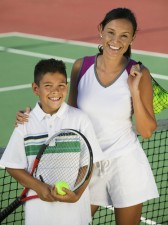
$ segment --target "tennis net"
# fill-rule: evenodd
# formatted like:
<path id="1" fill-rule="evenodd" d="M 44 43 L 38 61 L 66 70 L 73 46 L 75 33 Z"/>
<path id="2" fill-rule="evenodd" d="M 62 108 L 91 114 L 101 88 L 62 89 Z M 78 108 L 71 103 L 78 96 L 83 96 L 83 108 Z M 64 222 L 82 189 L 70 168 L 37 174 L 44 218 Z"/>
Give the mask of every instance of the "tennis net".
<path id="1" fill-rule="evenodd" d="M 147 156 L 154 174 L 160 196 L 159 198 L 148 201 L 144 203 L 143 208 L 141 220 L 140 225 L 168 225 L 168 120 L 158 120 L 158 126 L 157 130 L 150 139 L 144 139 L 140 136 L 138 136 L 145 152 Z M 0 210 L 2 210 L 13 201 L 16 197 L 20 195 L 22 188 L 6 171 L 3 167 L 0 170 L 0 191 L 1 195 L 0 204 Z M 100 207 L 97 211 L 92 221 L 92 225 L 115 225 L 115 219 L 113 207 L 109 206 L 110 207 Z M 3 225 L 24 225 L 24 207 L 22 206 L 19 208 L 1 223 Z M 0 158 L 3 153 L 4 149 L 2 147 L 0 150 Z"/>

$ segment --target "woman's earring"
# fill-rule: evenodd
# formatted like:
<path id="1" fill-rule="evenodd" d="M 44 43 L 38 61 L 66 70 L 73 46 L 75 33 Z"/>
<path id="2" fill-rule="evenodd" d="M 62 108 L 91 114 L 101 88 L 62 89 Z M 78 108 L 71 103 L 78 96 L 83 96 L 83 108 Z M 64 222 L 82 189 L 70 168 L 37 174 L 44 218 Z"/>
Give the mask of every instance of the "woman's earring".
<path id="1" fill-rule="evenodd" d="M 102 38 L 102 34 L 100 34 L 101 39 Z"/>

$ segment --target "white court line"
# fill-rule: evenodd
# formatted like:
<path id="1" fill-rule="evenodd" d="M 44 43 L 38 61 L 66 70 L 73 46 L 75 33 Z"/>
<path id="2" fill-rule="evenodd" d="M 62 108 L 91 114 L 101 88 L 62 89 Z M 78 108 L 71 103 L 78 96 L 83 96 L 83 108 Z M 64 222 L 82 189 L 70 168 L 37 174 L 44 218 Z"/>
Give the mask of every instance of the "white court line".
<path id="1" fill-rule="evenodd" d="M 18 32 L 11 32 L 7 33 L 2 33 L 1 32 L 0 37 L 9 37 L 16 36 L 20 37 L 36 39 L 38 40 L 51 41 L 55 42 L 71 44 L 74 45 L 83 46 L 97 48 L 98 46 L 98 44 L 91 43 L 79 41 L 75 41 L 66 39 L 56 38 L 44 36 L 31 34 L 24 33 Z M 168 58 L 168 54 L 154 52 L 141 50 L 132 49 L 132 53 L 143 55 L 146 55 L 159 57 Z"/>
<path id="2" fill-rule="evenodd" d="M 0 37 L 11 37 L 15 36 L 19 37 L 28 38 L 39 40 L 48 41 L 56 42 L 66 44 L 76 45 L 80 46 L 84 46 L 93 48 L 97 48 L 98 46 L 98 44 L 91 43 L 79 41 L 75 41 L 66 39 L 56 38 L 44 36 L 38 35 L 29 34 L 17 32 L 11 32 L 7 33 L 2 33 L 1 32 Z"/>
<path id="3" fill-rule="evenodd" d="M 4 92 L 8 91 L 19 90 L 33 87 L 30 85 L 32 84 L 24 84 L 22 85 L 18 85 L 6 87 L 2 87 L 0 88 L 0 92 Z M 155 78 L 157 78 L 163 80 L 168 80 L 168 75 L 167 77 L 163 75 L 155 74 L 150 74 Z M 70 78 L 67 78 L 67 81 L 70 82 Z"/>
<path id="4" fill-rule="evenodd" d="M 141 222 L 143 222 L 150 225 L 161 225 L 163 224 L 158 224 L 157 222 L 147 219 L 143 217 L 141 217 Z M 114 213 L 114 207 L 108 206 L 103 208 L 107 208 L 113 211 Z"/>
<path id="5" fill-rule="evenodd" d="M 19 85 L 7 87 L 4 87 L 0 88 L 0 92 L 4 92 L 9 91 L 18 90 L 22 89 L 31 88 L 31 84 L 25 84 L 23 85 Z"/>
<path id="6" fill-rule="evenodd" d="M 64 61 L 64 62 L 69 63 L 74 63 L 75 61 L 75 59 L 68 58 L 56 56 L 55 55 L 51 55 L 39 53 L 32 52 L 21 50 L 11 48 L 7 48 L 3 46 L 0 46 L 0 51 L 4 51 L 10 53 L 21 55 L 33 57 L 39 58 L 43 58 L 47 59 L 49 58 L 53 58 Z M 161 79 L 164 80 L 168 80 L 168 76 L 157 74 L 153 74 L 152 72 L 152 76 L 155 78 Z"/>
<path id="7" fill-rule="evenodd" d="M 151 75 L 155 78 L 157 78 L 163 80 L 168 80 L 168 76 L 157 74 L 155 74 L 151 73 Z"/>
<path id="8" fill-rule="evenodd" d="M 53 38 L 44 36 L 29 34 L 17 32 L 12 32 L 8 33 L 2 33 L 1 32 L 0 37 L 8 37 L 15 36 L 29 38 L 41 40 L 57 42 L 61 43 L 65 43 L 75 45 L 90 47 L 97 48 L 98 45 L 96 44 L 89 43 L 78 41 L 67 40 L 65 39 Z M 53 58 L 61 60 L 68 63 L 72 63 L 76 60 L 74 59 L 72 59 L 61 57 L 50 55 L 37 53 L 20 50 L 10 48 L 2 47 L 0 45 L 0 51 L 6 51 L 6 52 L 18 54 L 23 55 L 40 58 Z M 132 49 L 132 52 L 136 54 L 154 56 L 159 57 L 168 58 L 168 54 L 159 53 L 155 52 L 145 51 Z M 19 85 L 8 87 L 6 87 L 0 88 L 0 92 L 2 92 L 16 90 L 28 88 L 31 88 L 31 84 L 25 84 L 23 85 Z M 141 217 L 142 222 L 145 222 L 150 225 L 162 225 L 155 222 L 150 220 L 147 220 L 143 217 Z M 152 74 L 152 76 L 159 79 L 168 80 L 168 77 L 163 75 L 156 74 Z M 113 209 L 110 205 L 108 208 L 114 211 L 114 207 Z"/>
<path id="9" fill-rule="evenodd" d="M 7 48 L 3 46 L 0 46 L 0 51 L 8 52 L 9 53 L 13 53 L 15 54 L 28 56 L 32 57 L 43 58 L 47 59 L 50 58 L 54 58 L 58 60 L 61 60 L 68 63 L 74 63 L 75 59 L 73 59 L 62 57 L 57 56 L 53 55 L 44 54 L 31 52 L 22 50 L 19 50 L 11 48 Z"/>

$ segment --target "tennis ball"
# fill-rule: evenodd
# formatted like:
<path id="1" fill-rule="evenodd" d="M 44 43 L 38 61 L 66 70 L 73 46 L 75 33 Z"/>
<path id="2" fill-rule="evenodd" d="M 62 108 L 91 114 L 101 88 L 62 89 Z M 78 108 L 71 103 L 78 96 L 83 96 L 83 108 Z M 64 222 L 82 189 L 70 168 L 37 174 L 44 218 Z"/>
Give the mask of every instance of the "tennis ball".
<path id="1" fill-rule="evenodd" d="M 162 105 L 158 105 L 155 107 L 154 105 L 154 113 L 159 113 L 164 109 Z"/>
<path id="2" fill-rule="evenodd" d="M 164 108 L 168 108 L 168 93 L 163 93 L 161 96 L 161 101 Z"/>
<path id="3" fill-rule="evenodd" d="M 156 94 L 156 95 L 160 93 L 161 90 L 160 89 L 158 86 L 154 85 L 153 88 L 154 94 Z"/>
<path id="4" fill-rule="evenodd" d="M 62 189 L 63 188 L 69 189 L 69 184 L 67 182 L 63 181 L 59 181 L 55 183 L 55 187 L 58 194 L 64 196 L 62 195 L 66 195 L 66 191 L 65 193 Z"/>

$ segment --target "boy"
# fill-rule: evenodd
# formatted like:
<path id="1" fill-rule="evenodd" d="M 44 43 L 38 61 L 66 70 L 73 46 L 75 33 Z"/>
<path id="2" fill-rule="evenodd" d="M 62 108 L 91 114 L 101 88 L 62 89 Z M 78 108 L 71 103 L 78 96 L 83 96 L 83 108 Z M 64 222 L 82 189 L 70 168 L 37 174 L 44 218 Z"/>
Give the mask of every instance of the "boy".
<path id="1" fill-rule="evenodd" d="M 57 225 L 86 225 L 91 221 L 89 195 L 88 188 L 86 188 L 88 181 L 86 183 L 84 188 L 75 193 L 65 189 L 66 195 L 64 196 L 57 195 L 54 188 L 29 175 L 30 167 L 34 159 L 36 157 L 28 153 L 26 156 L 25 146 L 34 144 L 39 145 L 54 134 L 55 132 L 65 128 L 70 128 L 75 129 L 84 134 L 91 144 L 93 150 L 97 150 L 96 157 L 94 155 L 94 161 L 99 161 L 101 158 L 101 151 L 96 139 L 91 123 L 85 114 L 78 109 L 69 106 L 64 102 L 68 91 L 66 70 L 64 62 L 53 59 L 49 59 L 47 60 L 42 60 L 35 66 L 34 75 L 34 80 L 32 87 L 34 94 L 39 97 L 39 101 L 30 113 L 29 122 L 16 127 L 12 135 L 5 151 L 2 157 L 1 162 L 12 176 L 25 187 L 30 188 L 29 195 L 33 195 L 37 194 L 39 198 L 28 201 L 25 204 L 25 225 Z M 28 139 L 32 141 L 27 142 Z"/>

